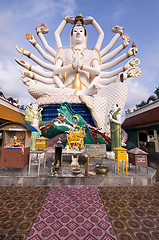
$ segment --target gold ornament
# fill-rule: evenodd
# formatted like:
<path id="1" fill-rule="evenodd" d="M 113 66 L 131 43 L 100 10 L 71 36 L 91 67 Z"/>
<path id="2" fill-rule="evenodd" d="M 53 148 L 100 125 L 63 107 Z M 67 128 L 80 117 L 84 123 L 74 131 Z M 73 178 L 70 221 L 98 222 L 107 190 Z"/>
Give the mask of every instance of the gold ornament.
<path id="1" fill-rule="evenodd" d="M 21 52 L 21 56 L 23 56 L 25 50 L 26 52 L 27 50 L 27 49 L 20 47 L 19 49 Z"/>
<path id="2" fill-rule="evenodd" d="M 25 35 L 26 39 L 31 40 L 34 38 L 35 40 L 35 36 L 33 34 L 29 33 L 25 33 Z"/>
<path id="3" fill-rule="evenodd" d="M 83 19 L 83 17 L 81 13 L 80 13 L 74 18 L 77 19 Z"/>
<path id="4" fill-rule="evenodd" d="M 76 89 L 81 90 L 81 85 L 80 74 L 77 72 L 76 72 L 74 81 L 73 82 L 73 89 Z"/>
<path id="5" fill-rule="evenodd" d="M 131 66 L 138 66 L 140 64 L 140 60 L 137 58 L 132 58 L 129 63 Z"/>
<path id="6" fill-rule="evenodd" d="M 141 75 L 141 68 L 137 67 L 139 66 L 134 66 L 129 70 L 128 71 L 128 75 L 129 73 L 130 77 L 139 77 L 137 76 Z M 136 70 L 134 74 L 133 71 L 133 70 Z"/>

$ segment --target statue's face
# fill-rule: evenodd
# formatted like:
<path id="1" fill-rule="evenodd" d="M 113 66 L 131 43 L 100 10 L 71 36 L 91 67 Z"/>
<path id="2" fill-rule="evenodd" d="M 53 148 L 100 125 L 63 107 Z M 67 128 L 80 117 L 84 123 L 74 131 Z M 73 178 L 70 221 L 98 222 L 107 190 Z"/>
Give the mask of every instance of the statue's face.
<path id="1" fill-rule="evenodd" d="M 33 111 L 37 111 L 38 109 L 38 105 L 36 104 L 32 104 L 32 109 Z"/>
<path id="2" fill-rule="evenodd" d="M 118 107 L 117 104 L 113 104 L 112 106 L 112 110 L 113 112 L 117 111 Z"/>
<path id="3" fill-rule="evenodd" d="M 84 28 L 81 26 L 77 26 L 73 28 L 73 33 L 72 38 L 74 39 L 72 39 L 74 43 L 75 44 L 79 44 L 84 43 L 85 36 L 84 33 Z"/>

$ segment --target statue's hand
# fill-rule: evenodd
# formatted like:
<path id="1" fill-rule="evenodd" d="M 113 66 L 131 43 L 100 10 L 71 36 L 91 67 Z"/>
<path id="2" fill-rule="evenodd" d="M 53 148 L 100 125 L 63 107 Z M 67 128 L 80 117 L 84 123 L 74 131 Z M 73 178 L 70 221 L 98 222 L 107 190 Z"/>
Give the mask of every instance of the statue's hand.
<path id="1" fill-rule="evenodd" d="M 20 77 L 20 81 L 21 79 L 23 83 L 27 86 L 29 86 L 30 82 L 30 80 L 28 78 L 24 77 Z"/>
<path id="2" fill-rule="evenodd" d="M 110 113 L 109 120 L 110 121 L 112 121 L 112 115 Z"/>
<path id="3" fill-rule="evenodd" d="M 15 58 L 15 61 L 20 65 L 23 67 L 29 68 L 29 64 L 26 64 L 23 60 L 19 61 L 19 60 Z"/>
<path id="4" fill-rule="evenodd" d="M 124 72 L 122 72 L 118 74 L 116 81 L 119 82 L 124 82 L 124 80 L 126 80 L 128 76 L 127 75 L 127 70 Z"/>
<path id="5" fill-rule="evenodd" d="M 74 24 L 74 18 L 71 16 L 67 16 L 64 18 L 68 23 L 73 24 Z"/>
<path id="6" fill-rule="evenodd" d="M 141 68 L 140 68 L 137 66 L 133 66 L 132 68 L 128 69 L 127 74 L 127 78 L 132 77 L 139 77 L 137 76 L 141 75 Z"/>
<path id="7" fill-rule="evenodd" d="M 122 34 L 124 29 L 124 27 L 120 27 L 119 25 L 114 26 L 116 27 L 111 27 L 112 32 L 114 33 L 118 33 Z"/>
<path id="8" fill-rule="evenodd" d="M 130 37 L 125 33 L 122 38 L 124 41 L 125 48 L 127 45 L 128 47 L 128 45 L 130 41 Z"/>
<path id="9" fill-rule="evenodd" d="M 45 34 L 49 32 L 49 29 L 43 24 L 42 24 L 38 27 L 36 27 L 36 29 L 37 33 L 41 32 L 41 33 Z"/>
<path id="10" fill-rule="evenodd" d="M 125 70 L 130 69 L 128 68 L 132 68 L 131 67 L 130 61 L 132 60 L 128 61 L 124 66 Z"/>
<path id="11" fill-rule="evenodd" d="M 137 58 L 133 58 L 131 59 L 124 65 L 125 71 L 126 72 L 131 69 L 131 68 L 136 67 L 140 64 L 140 60 Z"/>
<path id="12" fill-rule="evenodd" d="M 77 57 L 77 67 L 81 68 L 82 63 L 81 65 L 80 55 L 80 52 L 78 50 L 76 55 Z"/>
<path id="13" fill-rule="evenodd" d="M 33 44 L 36 42 L 35 37 L 33 34 L 29 33 L 25 33 L 25 36 L 28 41 L 29 39 L 29 43 L 30 42 Z"/>
<path id="14" fill-rule="evenodd" d="M 135 56 L 137 52 L 137 48 L 135 47 L 131 47 L 133 48 L 130 48 L 128 52 L 130 56 L 134 55 Z"/>
<path id="15" fill-rule="evenodd" d="M 22 57 L 24 55 L 22 54 L 26 55 L 30 52 L 28 51 L 26 51 L 28 50 L 21 47 L 19 49 L 17 45 L 16 47 L 17 50 L 20 54 L 21 52 Z"/>
<path id="16" fill-rule="evenodd" d="M 95 19 L 93 17 L 89 16 L 87 17 L 85 17 L 84 20 L 84 24 L 87 25 L 92 24 L 92 21 Z"/>
<path id="17" fill-rule="evenodd" d="M 77 70 L 80 69 L 82 64 L 81 65 L 80 54 L 79 50 L 77 50 L 75 55 L 75 59 L 73 64 L 75 69 Z"/>

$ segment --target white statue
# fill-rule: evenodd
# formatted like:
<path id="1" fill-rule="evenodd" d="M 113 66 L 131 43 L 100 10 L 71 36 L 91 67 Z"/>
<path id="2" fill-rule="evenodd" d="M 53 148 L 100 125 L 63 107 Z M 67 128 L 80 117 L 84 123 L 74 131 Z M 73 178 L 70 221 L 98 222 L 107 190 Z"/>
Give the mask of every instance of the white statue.
<path id="1" fill-rule="evenodd" d="M 123 43 L 111 52 L 109 52 L 123 33 L 123 27 L 118 26 L 112 27 L 112 32 L 117 33 L 106 47 L 100 51 L 101 45 L 104 37 L 104 33 L 98 23 L 91 17 L 87 17 L 84 19 L 81 14 L 78 14 L 75 19 L 69 16 L 65 17 L 55 32 L 55 39 L 58 50 L 56 51 L 49 46 L 43 34 L 48 33 L 49 29 L 43 24 L 35 29 L 47 53 L 42 49 L 35 39 L 34 34 L 26 33 L 25 35 L 28 40 L 49 63 L 44 62 L 26 49 L 17 47 L 17 49 L 21 54 L 26 56 L 35 62 L 40 66 L 51 71 L 45 71 L 19 60 L 15 59 L 18 64 L 30 71 L 31 72 L 22 71 L 24 76 L 20 78 L 28 87 L 29 93 L 36 99 L 38 104 L 46 104 L 63 103 L 59 101 L 69 101 L 72 103 L 79 103 L 84 102 L 92 110 L 92 114 L 97 123 L 98 127 L 104 131 L 108 131 L 105 116 L 107 116 L 111 108 L 113 102 L 118 102 L 123 110 L 127 96 L 127 89 L 123 82 L 127 77 L 134 76 L 138 76 L 141 72 L 137 65 L 139 64 L 139 60 L 135 58 L 129 61 L 123 66 L 111 71 L 104 71 L 112 68 L 121 62 L 133 55 L 136 55 L 137 49 L 135 43 L 127 52 L 112 60 L 112 59 L 122 51 L 129 43 L 130 39 L 127 34 L 123 34 Z M 91 50 L 87 49 L 87 32 L 84 25 L 92 24 L 98 34 L 98 38 L 95 47 Z M 63 47 L 60 36 L 67 23 L 74 24 L 70 34 L 70 47 L 66 49 Z M 103 111 L 101 108 L 101 100 L 103 104 Z M 31 80 L 35 80 L 42 83 L 38 83 Z M 101 111 L 98 113 L 98 108 Z"/>

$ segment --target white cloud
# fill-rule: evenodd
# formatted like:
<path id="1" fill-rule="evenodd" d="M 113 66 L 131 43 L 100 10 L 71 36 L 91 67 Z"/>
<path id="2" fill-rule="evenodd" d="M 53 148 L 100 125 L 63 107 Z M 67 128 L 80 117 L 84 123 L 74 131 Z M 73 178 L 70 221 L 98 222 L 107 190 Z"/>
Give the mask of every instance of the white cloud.
<path id="1" fill-rule="evenodd" d="M 19 104 L 22 105 L 24 105 L 30 103 L 31 101 L 35 101 L 29 94 L 27 91 L 27 87 L 20 81 L 19 76 L 20 78 L 19 70 L 16 66 L 16 64 L 10 61 L 5 62 L 5 64 L 1 62 L 0 63 L 0 88 L 3 93 L 4 93 L 5 97 L 7 97 L 11 96 L 16 99 L 18 99 L 20 100 Z"/>
<path id="2" fill-rule="evenodd" d="M 129 79 L 125 82 L 128 87 L 128 97 L 127 102 L 125 107 L 130 109 L 135 108 L 136 108 L 136 104 L 139 104 L 142 100 L 146 100 L 146 98 L 150 95 L 149 90 L 149 89 L 142 84 L 138 79 L 130 79 L 129 81 Z"/>
<path id="3" fill-rule="evenodd" d="M 58 0 L 60 1 L 53 0 L 49 0 L 41 1 L 37 0 L 34 0 L 30 1 L 23 1 L 23 5 L 22 3 L 20 8 L 19 5 L 18 7 L 19 3 L 18 1 L 14 6 L 16 9 L 16 16 L 23 16 L 23 19 L 30 18 L 42 19 L 41 18 L 41 17 L 44 19 L 52 19 L 56 16 L 61 15 L 73 14 L 76 7 L 76 1 L 74 0 Z"/>

